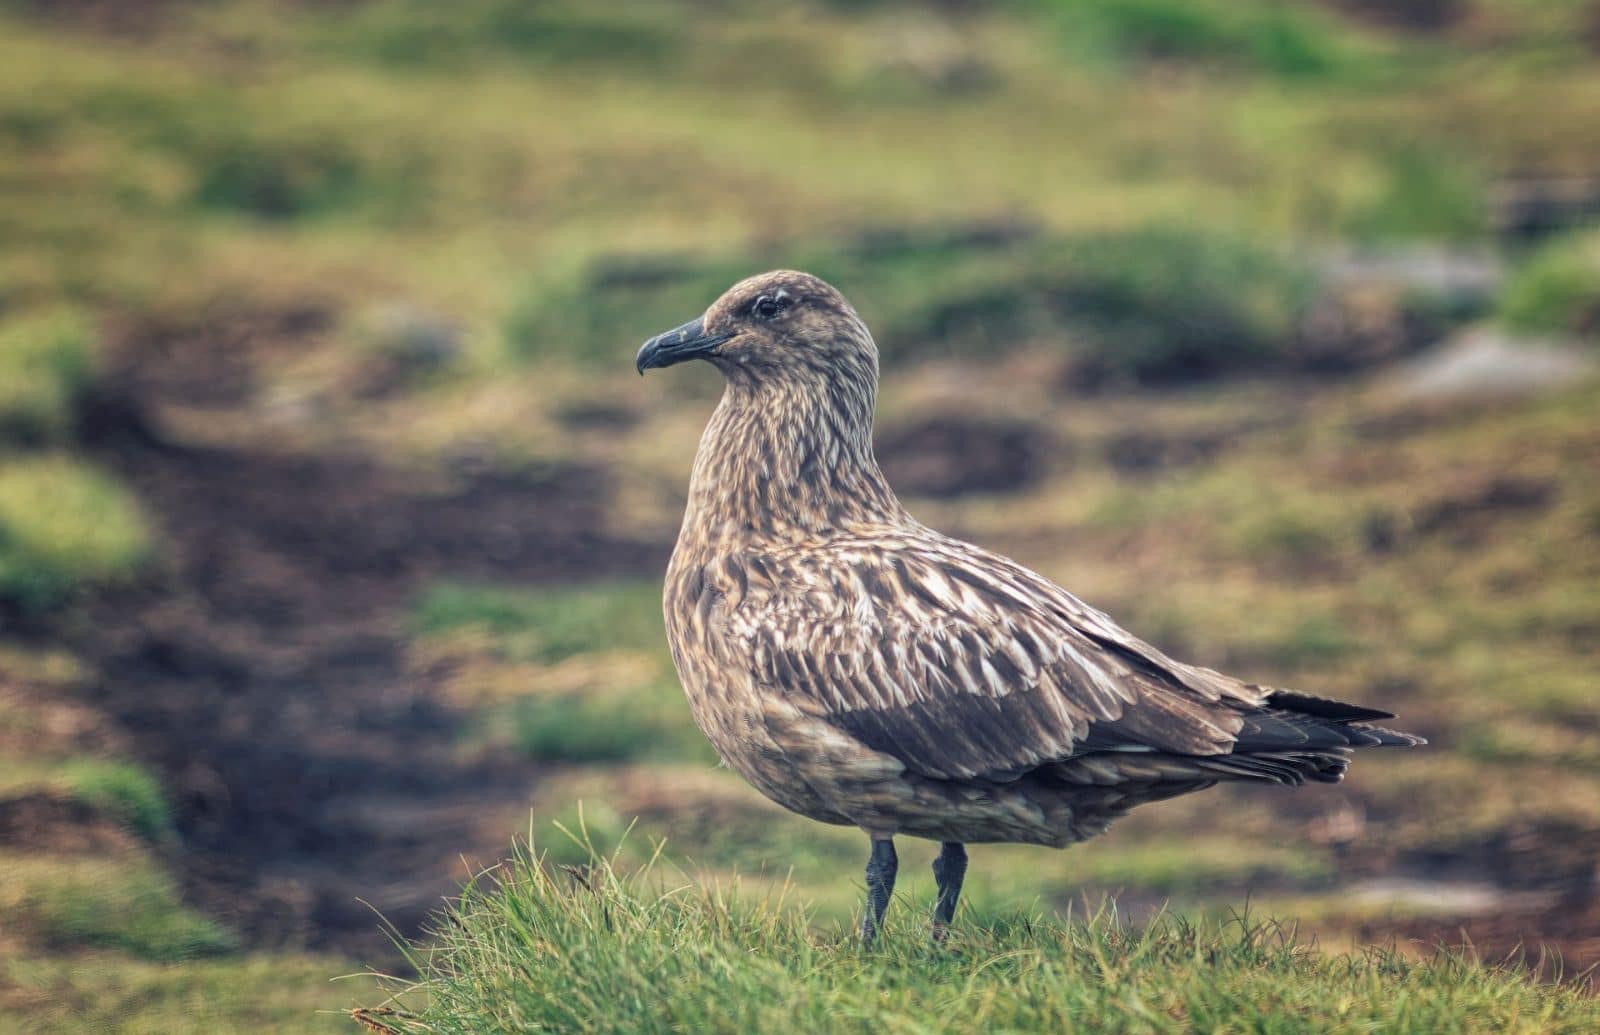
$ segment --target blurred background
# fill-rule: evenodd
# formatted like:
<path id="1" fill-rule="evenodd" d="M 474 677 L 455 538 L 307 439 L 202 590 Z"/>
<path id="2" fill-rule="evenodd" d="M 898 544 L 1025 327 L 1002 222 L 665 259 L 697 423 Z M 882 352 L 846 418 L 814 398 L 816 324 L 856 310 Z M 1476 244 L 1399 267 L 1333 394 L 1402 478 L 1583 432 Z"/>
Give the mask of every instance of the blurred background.
<path id="1" fill-rule="evenodd" d="M 698 435 L 720 388 L 710 369 L 634 377 L 638 342 L 697 314 L 736 278 L 773 266 L 803 267 L 837 283 L 873 327 L 885 357 L 878 455 L 919 518 L 1034 565 L 1171 653 L 1250 678 L 1392 709 L 1432 747 L 1363 757 L 1343 786 L 1282 792 L 1229 789 L 1149 807 L 1073 850 L 978 848 L 967 900 L 976 915 L 1117 898 L 1125 915 L 1251 908 L 1297 921 L 1326 945 L 1461 942 L 1571 978 L 1600 959 L 1600 387 L 1600 3 L 1588 0 L 1011 0 L 1002 3 L 426 0 L 0 0 L 0 1030 L 346 1030 L 330 1010 L 362 999 L 370 985 L 326 980 L 395 958 L 377 914 L 412 935 L 441 897 L 527 832 L 557 859 L 583 858 L 556 822 L 637 860 L 659 841 L 687 877 L 794 886 L 824 926 L 847 919 L 859 892 L 860 836 L 789 817 L 721 769 L 692 725 L 665 652 L 658 593 Z M 905 893 L 927 903 L 926 850 L 906 845 Z"/>

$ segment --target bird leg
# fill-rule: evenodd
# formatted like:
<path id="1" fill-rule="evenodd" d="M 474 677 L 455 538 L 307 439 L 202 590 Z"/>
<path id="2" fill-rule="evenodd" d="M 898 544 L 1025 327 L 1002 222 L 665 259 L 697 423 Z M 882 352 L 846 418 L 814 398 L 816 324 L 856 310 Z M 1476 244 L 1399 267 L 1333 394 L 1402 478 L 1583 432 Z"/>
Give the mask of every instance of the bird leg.
<path id="1" fill-rule="evenodd" d="M 872 942 L 881 923 L 895 884 L 899 861 L 891 838 L 872 840 L 871 852 L 866 868 L 867 901 L 861 924 L 861 935 L 864 942 Z"/>
<path id="2" fill-rule="evenodd" d="M 932 936 L 935 941 L 942 941 L 954 914 L 966 873 L 968 858 L 963 844 L 955 842 L 942 842 L 940 855 L 931 864 L 938 892 L 933 917 Z"/>

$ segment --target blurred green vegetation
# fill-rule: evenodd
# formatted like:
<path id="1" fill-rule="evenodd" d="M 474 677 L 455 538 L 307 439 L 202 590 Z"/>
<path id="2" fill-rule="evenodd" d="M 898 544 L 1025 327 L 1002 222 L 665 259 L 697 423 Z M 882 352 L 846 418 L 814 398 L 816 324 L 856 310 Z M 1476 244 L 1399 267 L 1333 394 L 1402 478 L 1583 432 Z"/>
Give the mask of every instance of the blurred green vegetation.
<path id="1" fill-rule="evenodd" d="M 76 313 L 59 312 L 0 322 L 0 439 L 18 439 L 31 442 L 60 440 L 72 430 L 77 414 L 77 405 L 87 387 L 94 369 L 93 341 L 84 316 Z"/>
<path id="2" fill-rule="evenodd" d="M 0 779 L 0 793 L 8 796 L 40 789 L 87 804 L 99 814 L 150 840 L 164 838 L 172 833 L 171 808 L 159 781 L 146 769 L 136 764 L 119 760 L 79 757 L 50 761 L 36 760 L 16 761 Z"/>
<path id="3" fill-rule="evenodd" d="M 603 763 L 642 759 L 714 759 L 707 744 L 684 715 L 683 698 L 666 655 L 659 586 L 652 582 L 620 582 L 545 589 L 528 589 L 450 584 L 432 587 L 417 604 L 415 621 L 419 648 L 449 651 L 464 670 L 455 681 L 473 699 L 491 698 L 482 726 L 494 733 L 507 730 L 515 747 L 543 761 Z M 619 659 L 623 664 L 564 679 L 554 688 L 543 678 L 548 667 L 583 657 Z M 483 695 L 470 689 L 477 681 L 512 684 L 510 691 Z M 506 662 L 513 666 L 509 677 L 495 669 Z"/>
<path id="4" fill-rule="evenodd" d="M 659 586 L 641 581 L 534 590 L 468 585 L 442 585 L 431 588 L 418 603 L 415 626 L 420 636 L 446 636 L 453 633 L 492 633 L 496 651 L 509 659 L 554 663 L 577 654 L 602 650 L 660 651 L 665 644 Z"/>
<path id="5" fill-rule="evenodd" d="M 1541 247 L 1519 265 L 1500 296 L 1498 316 L 1505 325 L 1515 330 L 1537 333 L 1579 336 L 1589 341 L 1600 340 L 1600 235 L 1592 233 L 1557 239 Z"/>
<path id="6" fill-rule="evenodd" d="M 432 71 L 442 69 L 454 71 L 491 55 L 539 65 L 582 63 L 624 64 L 639 72 L 656 69 L 682 57 L 681 43 L 688 34 L 683 19 L 694 11 L 692 3 L 664 2 L 606 7 L 569 1 L 531 5 L 510 0 L 481 0 L 446 10 L 422 0 L 400 0 L 392 3 L 368 5 L 332 22 L 314 36 L 314 46 L 368 58 L 397 69 Z"/>
<path id="7" fill-rule="evenodd" d="M 530 698 L 511 707 L 509 719 L 516 745 L 534 759 L 556 762 L 587 762 L 594 763 L 688 757 L 714 761 L 714 755 L 698 731 L 684 726 L 675 714 L 683 708 L 682 696 L 675 684 L 663 682 L 645 690 L 623 687 L 611 691 Z"/>
<path id="8" fill-rule="evenodd" d="M 1291 256 L 1269 247 L 1216 235 L 1160 228 L 1048 238 L 998 224 L 939 231 L 863 233 L 851 242 L 787 247 L 778 255 L 735 254 L 703 263 L 689 256 L 637 263 L 599 262 L 562 281 L 539 280 L 520 297 L 506 327 L 511 344 L 528 357 L 560 350 L 576 358 L 599 360 L 590 343 L 640 338 L 639 327 L 674 327 L 748 272 L 784 261 L 834 282 L 853 286 L 886 359 L 989 354 L 1014 342 L 1046 343 L 1073 351 L 1086 377 L 1099 381 L 1173 382 L 1249 368 L 1259 370 L 1285 365 L 1294 351 L 1298 320 L 1315 295 L 1315 278 Z M 621 290 L 629 295 L 626 307 L 607 304 Z"/>
<path id="9" fill-rule="evenodd" d="M 1356 74 L 1375 57 L 1374 49 L 1355 33 L 1313 5 L 1275 3 L 1270 0 L 1197 0 L 1030 0 L 1017 6 L 1035 8 L 1049 15 L 1065 49 L 1075 58 L 1089 62 L 1115 62 L 1118 67 L 1150 61 L 1192 61 L 1236 72 L 1259 72 L 1290 79 Z"/>
<path id="10" fill-rule="evenodd" d="M 171 960 L 226 951 L 235 945 L 233 937 L 215 923 L 182 906 L 173 882 L 154 861 L 6 853 L 0 872 L 0 903 L 19 934 L 49 946 L 66 947 L 76 945 L 109 946 L 143 959 Z"/>
<path id="11" fill-rule="evenodd" d="M 113 1031 L 130 1035 L 219 1035 L 223 1033 L 290 1032 L 313 1035 L 347 1035 L 353 1029 L 347 1011 L 352 1004 L 376 995 L 372 982 L 364 977 L 333 981 L 329 976 L 354 972 L 354 965 L 334 957 L 303 953 L 254 954 L 160 962 L 100 950 L 47 957 L 0 955 L 0 984 L 6 988 L 11 1015 L 0 1014 L 0 1032 L 18 1035 L 78 1035 L 86 1031 Z"/>
<path id="12" fill-rule="evenodd" d="M 1042 294 L 1074 308 L 1106 287 L 1109 312 L 1084 312 L 1078 321 L 1139 338 L 1136 350 L 1174 347 L 1150 336 L 1191 315 L 1216 338 L 1242 330 L 1241 359 L 1282 345 L 1274 334 L 1300 297 L 1292 267 L 1271 276 L 1272 255 L 1343 237 L 1360 241 L 1479 239 L 1488 227 L 1487 180 L 1508 164 L 1571 167 L 1596 146 L 1582 109 L 1591 71 L 1570 42 L 1583 22 L 1581 4 L 1535 9 L 1507 0 L 1474 5 L 1506 27 L 1489 45 L 1466 31 L 1388 32 L 1311 2 L 1031 1 L 978 10 L 895 4 L 750 5 L 709 18 L 687 0 L 580 5 L 474 0 L 445 9 L 411 0 L 310 9 L 236 0 L 151 13 L 146 44 L 115 44 L 71 18 L 9 15 L 0 98 L 0 138 L 11 148 L 0 212 L 13 244 L 0 259 L 0 297 L 13 304 L 71 301 L 171 308 L 242 291 L 268 297 L 384 291 L 423 299 L 474 324 L 506 326 L 516 354 L 612 354 L 658 327 L 626 316 L 642 283 L 584 291 L 590 273 L 621 257 L 697 272 L 672 288 L 691 308 L 754 260 L 808 265 L 859 285 L 862 308 L 895 348 L 967 341 L 962 329 L 1054 337 L 1064 317 L 1037 304 Z M 924 239 L 925 270 L 913 254 L 859 255 L 861 226 L 926 229 L 987 219 L 1038 228 L 1032 243 L 970 255 Z M 1535 94 L 1543 121 L 1571 126 L 1548 135 L 1515 114 Z M 1170 285 L 1200 276 L 1192 313 Z M 1157 309 L 1148 328 L 1125 310 L 1137 302 Z"/>
<path id="13" fill-rule="evenodd" d="M 158 780 L 146 769 L 126 762 L 79 758 L 63 766 L 60 778 L 67 794 L 82 801 L 146 838 L 156 839 L 172 832 L 172 818 L 170 805 Z"/>
<path id="14" fill-rule="evenodd" d="M 34 609 L 54 604 L 78 586 L 112 585 L 131 580 L 154 551 L 150 529 L 136 501 L 116 481 L 95 468 L 65 455 L 0 460 L 0 596 Z"/>

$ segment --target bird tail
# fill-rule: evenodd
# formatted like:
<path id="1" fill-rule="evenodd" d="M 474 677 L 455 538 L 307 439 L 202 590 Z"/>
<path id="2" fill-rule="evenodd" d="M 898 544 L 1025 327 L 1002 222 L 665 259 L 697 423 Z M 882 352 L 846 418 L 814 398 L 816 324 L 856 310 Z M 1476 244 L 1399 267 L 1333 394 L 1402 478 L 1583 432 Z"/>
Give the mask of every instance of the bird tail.
<path id="1" fill-rule="evenodd" d="M 1342 738 L 1348 747 L 1413 747 L 1426 745 L 1426 738 L 1376 725 L 1374 721 L 1394 718 L 1394 713 L 1350 704 L 1299 692 L 1274 689 L 1267 696 L 1265 715 L 1287 721 L 1301 730 L 1314 725 L 1334 736 Z"/>
<path id="2" fill-rule="evenodd" d="M 1114 746 L 1073 757 L 1049 767 L 1055 778 L 1074 786 L 1114 786 L 1135 783 L 1151 789 L 1171 785 L 1176 793 L 1218 781 L 1268 782 L 1295 786 L 1307 782 L 1337 783 L 1343 778 L 1354 749 L 1370 747 L 1414 747 L 1427 743 L 1422 737 L 1374 725 L 1373 720 L 1393 718 L 1390 713 L 1291 691 L 1270 690 L 1261 709 L 1244 715 L 1228 754 L 1181 754 L 1132 745 Z M 1156 800 L 1148 790 L 1140 800 Z"/>
<path id="3" fill-rule="evenodd" d="M 1415 747 L 1427 743 L 1424 738 L 1373 724 L 1373 720 L 1393 718 L 1390 713 L 1291 691 L 1275 690 L 1268 695 L 1263 710 L 1246 716 L 1229 755 L 1206 760 L 1205 767 L 1228 773 L 1232 778 L 1296 784 L 1306 781 L 1335 783 L 1343 779 L 1353 749 L 1372 747 Z"/>

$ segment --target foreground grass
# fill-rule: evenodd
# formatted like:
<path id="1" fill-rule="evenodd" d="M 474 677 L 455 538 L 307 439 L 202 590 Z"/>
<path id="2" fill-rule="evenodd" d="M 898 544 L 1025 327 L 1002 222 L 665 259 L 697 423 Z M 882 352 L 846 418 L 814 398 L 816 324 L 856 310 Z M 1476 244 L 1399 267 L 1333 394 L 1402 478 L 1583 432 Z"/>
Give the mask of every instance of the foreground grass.
<path id="1" fill-rule="evenodd" d="M 1449 952 L 1419 962 L 1386 950 L 1331 956 L 1298 941 L 1288 928 L 1244 916 L 1201 926 L 1167 914 L 1135 929 L 1106 909 L 1084 920 L 1021 916 L 962 918 L 946 946 L 929 944 L 922 910 L 898 901 L 879 945 L 864 950 L 846 928 L 819 932 L 782 895 L 752 902 L 731 891 L 672 886 L 653 866 L 623 876 L 606 861 L 551 873 L 524 850 L 499 876 L 472 884 L 439 926 L 436 942 L 412 952 L 422 980 L 399 992 L 392 1006 L 360 1014 L 372 1031 L 402 1033 L 560 1030 L 634 1032 L 1035 1030 L 1044 1031 L 1581 1031 L 1600 1023 L 1600 1002 Z"/>

